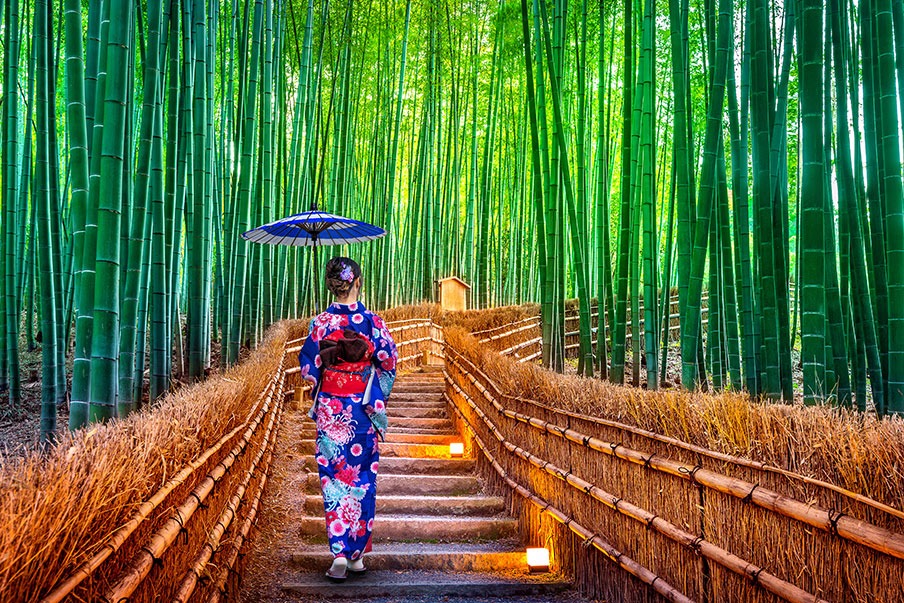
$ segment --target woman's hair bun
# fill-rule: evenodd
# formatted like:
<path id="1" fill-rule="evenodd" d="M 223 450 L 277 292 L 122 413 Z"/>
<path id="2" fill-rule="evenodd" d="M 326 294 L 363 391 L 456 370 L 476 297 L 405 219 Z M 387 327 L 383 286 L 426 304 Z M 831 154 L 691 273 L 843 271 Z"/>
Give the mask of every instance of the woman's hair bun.
<path id="1" fill-rule="evenodd" d="M 325 268 L 325 276 L 326 284 L 333 295 L 340 297 L 344 297 L 350 290 L 355 280 L 361 276 L 361 270 L 359 264 L 352 259 L 345 257 L 337 256 L 328 261 Z"/>

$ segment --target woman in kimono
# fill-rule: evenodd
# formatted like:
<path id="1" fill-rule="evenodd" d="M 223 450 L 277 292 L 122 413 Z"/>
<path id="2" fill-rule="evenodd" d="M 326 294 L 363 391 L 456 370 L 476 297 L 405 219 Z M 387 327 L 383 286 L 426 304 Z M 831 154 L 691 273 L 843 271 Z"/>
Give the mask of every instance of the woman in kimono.
<path id="1" fill-rule="evenodd" d="M 309 414 L 316 423 L 315 457 L 321 482 L 329 542 L 334 561 L 326 576 L 335 581 L 345 580 L 347 573 L 359 574 L 365 571 L 362 555 L 370 551 L 375 508 L 376 481 L 379 462 L 378 438 L 383 439 L 387 427 L 386 400 L 389 396 L 395 379 L 397 356 L 396 346 L 382 319 L 365 308 L 358 298 L 361 288 L 361 269 L 355 261 L 344 257 L 335 257 L 326 264 L 326 284 L 337 300 L 311 322 L 309 334 L 298 357 L 302 377 L 313 384 L 314 403 Z"/>

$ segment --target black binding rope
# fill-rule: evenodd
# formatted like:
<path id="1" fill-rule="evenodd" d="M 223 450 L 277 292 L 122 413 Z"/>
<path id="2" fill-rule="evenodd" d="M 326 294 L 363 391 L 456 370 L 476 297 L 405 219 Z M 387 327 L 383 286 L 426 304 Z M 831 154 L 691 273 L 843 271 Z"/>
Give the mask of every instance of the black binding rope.
<path id="1" fill-rule="evenodd" d="M 589 435 L 585 435 L 583 439 L 583 446 L 585 447 L 589 447 L 589 442 L 591 438 L 591 436 Z"/>
<path id="2" fill-rule="evenodd" d="M 679 473 L 683 475 L 687 475 L 690 482 L 695 486 L 699 488 L 703 486 L 696 480 L 696 474 L 699 470 L 703 468 L 701 464 L 696 464 L 693 468 L 689 470 L 683 466 L 678 469 Z"/>
<path id="3" fill-rule="evenodd" d="M 656 515 L 652 515 L 651 517 L 646 520 L 646 529 L 649 530 L 652 528 L 653 522 L 660 516 Z"/>
<path id="4" fill-rule="evenodd" d="M 688 546 L 693 550 L 695 554 L 700 555 L 701 543 L 703 542 L 704 538 L 702 535 L 695 538 Z"/>
<path id="5" fill-rule="evenodd" d="M 761 567 L 756 570 L 757 571 L 752 572 L 750 576 L 751 582 L 754 586 L 759 586 L 759 578 L 760 574 L 765 570 Z"/>
<path id="6" fill-rule="evenodd" d="M 163 562 L 162 557 L 155 556 L 153 552 L 146 546 L 141 548 L 151 556 L 152 563 L 152 567 L 163 567 Z"/>
<path id="7" fill-rule="evenodd" d="M 745 496 L 741 499 L 743 503 L 747 504 L 751 503 L 753 494 L 755 490 L 759 487 L 760 483 L 756 483 L 751 489 L 746 496 Z"/>
<path id="8" fill-rule="evenodd" d="M 838 521 L 846 514 L 834 510 L 830 510 L 828 519 L 830 526 L 830 530 L 833 535 L 838 536 Z"/>
<path id="9" fill-rule="evenodd" d="M 643 464 L 644 468 L 649 469 L 651 468 L 651 460 L 654 458 L 655 454 L 651 454 L 645 459 Z"/>
<path id="10" fill-rule="evenodd" d="M 610 443 L 609 445 L 611 449 L 612 453 L 613 456 L 617 456 L 616 451 L 616 449 L 621 445 L 617 443 Z"/>

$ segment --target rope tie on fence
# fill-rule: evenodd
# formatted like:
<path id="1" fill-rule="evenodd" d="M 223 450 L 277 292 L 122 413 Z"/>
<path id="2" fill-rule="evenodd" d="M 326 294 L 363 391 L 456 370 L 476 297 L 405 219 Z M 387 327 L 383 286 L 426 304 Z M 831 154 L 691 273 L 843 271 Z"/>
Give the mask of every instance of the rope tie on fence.
<path id="1" fill-rule="evenodd" d="M 619 504 L 623 499 L 621 497 L 613 496 L 612 500 L 612 504 L 613 508 L 617 509 Z"/>
<path id="2" fill-rule="evenodd" d="M 660 580 L 662 578 L 658 575 L 656 575 L 650 583 L 650 585 L 649 585 L 651 589 L 655 590 L 655 585 L 656 581 Z"/>
<path id="3" fill-rule="evenodd" d="M 759 482 L 755 484 L 754 485 L 748 493 L 747 495 L 746 495 L 741 499 L 743 503 L 748 504 L 752 503 L 752 498 L 754 491 L 760 486 Z"/>
<path id="4" fill-rule="evenodd" d="M 154 555 L 154 554 L 147 546 L 143 546 L 141 550 L 145 551 L 150 557 L 152 562 L 152 567 L 158 567 L 163 568 L 163 561 L 162 557 L 158 557 Z"/>
<path id="5" fill-rule="evenodd" d="M 652 528 L 653 523 L 659 516 L 655 514 L 651 516 L 645 521 L 646 525 L 646 529 L 649 530 Z"/>
<path id="6" fill-rule="evenodd" d="M 754 586 L 759 586 L 759 579 L 760 575 L 765 569 L 761 567 L 756 570 L 756 571 L 752 572 L 750 576 L 751 582 Z"/>
<path id="7" fill-rule="evenodd" d="M 591 436 L 589 435 L 585 435 L 582 443 L 584 447 L 589 447 L 589 442 L 591 438 Z"/>
<path id="8" fill-rule="evenodd" d="M 695 538 L 689 545 L 689 546 L 693 551 L 696 555 L 701 555 L 701 544 L 704 540 L 704 537 L 702 535 Z"/>
<path id="9" fill-rule="evenodd" d="M 830 530 L 833 535 L 838 536 L 838 522 L 845 514 L 842 512 L 833 509 L 829 511 L 828 519 L 830 526 Z"/>
<path id="10" fill-rule="evenodd" d="M 650 454 L 646 459 L 645 457 L 644 461 L 643 465 L 645 469 L 650 469 L 651 467 L 651 461 L 655 456 L 655 454 Z"/>
<path id="11" fill-rule="evenodd" d="M 582 543 L 581 546 L 584 548 L 589 548 L 593 545 L 593 541 L 596 536 L 595 534 L 592 534 L 586 538 Z"/>
<path id="12" fill-rule="evenodd" d="M 703 485 L 696 479 L 696 473 L 704 467 L 700 464 L 696 464 L 693 468 L 689 470 L 683 466 L 678 468 L 678 472 L 684 475 L 687 475 L 690 482 L 695 486 L 702 489 Z M 752 495 L 753 490 L 751 490 L 750 495 Z M 757 487 L 755 485 L 754 489 Z"/>
<path id="13" fill-rule="evenodd" d="M 609 443 L 612 453 L 613 456 L 617 456 L 616 450 L 621 445 L 618 443 Z"/>

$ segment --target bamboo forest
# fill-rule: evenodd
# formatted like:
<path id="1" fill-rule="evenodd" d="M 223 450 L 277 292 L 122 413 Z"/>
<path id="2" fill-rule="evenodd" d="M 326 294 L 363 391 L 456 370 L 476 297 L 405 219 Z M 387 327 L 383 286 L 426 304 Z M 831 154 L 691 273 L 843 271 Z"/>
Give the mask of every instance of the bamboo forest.
<path id="1" fill-rule="evenodd" d="M 39 382 L 41 437 L 127 415 L 177 387 L 238 363 L 276 321 L 315 315 L 327 301 L 322 265 L 335 254 L 356 257 L 364 271 L 364 299 L 377 310 L 434 300 L 435 281 L 454 275 L 469 284 L 472 309 L 535 304 L 541 319 L 543 366 L 636 387 L 739 392 L 776 403 L 839 406 L 877 415 L 904 413 L 904 195 L 902 165 L 904 66 L 904 2 L 897 0 L 127 0 L 2 0 L 2 216 L 0 366 L 3 412 L 14 417 L 31 382 Z M 239 236 L 260 225 L 313 208 L 375 224 L 389 233 L 375 243 L 320 249 L 255 245 Z M 578 343 L 576 354 L 565 354 L 569 337 Z"/>

